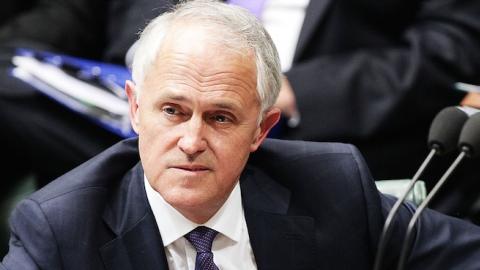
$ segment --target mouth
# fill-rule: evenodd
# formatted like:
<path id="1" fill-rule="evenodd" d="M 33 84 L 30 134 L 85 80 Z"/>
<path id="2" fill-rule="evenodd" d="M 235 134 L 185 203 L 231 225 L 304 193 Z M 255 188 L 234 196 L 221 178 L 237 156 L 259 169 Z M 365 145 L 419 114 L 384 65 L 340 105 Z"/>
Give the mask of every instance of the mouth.
<path id="1" fill-rule="evenodd" d="M 183 165 L 179 165 L 171 166 L 171 168 L 185 171 L 194 172 L 203 172 L 210 171 L 210 168 L 207 167 L 202 165 L 192 164 L 187 164 Z"/>

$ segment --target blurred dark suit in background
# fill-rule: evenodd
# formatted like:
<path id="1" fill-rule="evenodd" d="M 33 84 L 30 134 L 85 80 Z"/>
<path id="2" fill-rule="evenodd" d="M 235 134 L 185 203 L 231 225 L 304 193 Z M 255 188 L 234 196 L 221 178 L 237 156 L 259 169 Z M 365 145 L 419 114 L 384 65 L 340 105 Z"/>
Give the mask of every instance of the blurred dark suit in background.
<path id="1" fill-rule="evenodd" d="M 452 89 L 455 81 L 479 83 L 480 79 L 480 37 L 480 2 L 456 0 L 440 1 L 401 1 L 341 0 L 337 1 L 311 1 L 298 44 L 292 69 L 286 73 L 296 95 L 297 105 L 302 117 L 301 126 L 287 131 L 285 138 L 319 141 L 341 141 L 355 144 L 364 155 L 375 179 L 411 178 L 428 152 L 426 141 L 430 123 L 435 115 L 444 107 L 458 104 L 465 95 Z M 480 175 L 474 168 L 479 161 L 468 161 L 460 167 L 441 198 L 436 204 L 437 208 L 447 213 L 462 216 L 476 198 L 480 188 L 479 181 Z M 435 168 L 428 170 L 424 178 L 430 187 L 444 172 L 453 156 L 435 163 Z"/>
<path id="2" fill-rule="evenodd" d="M 24 0 L 20 1 L 12 0 L 5 0 L 3 1 L 2 2 L 2 7 L 0 10 L 0 26 L 1 26 L 5 23 L 9 23 L 11 19 L 16 17 L 23 12 L 27 11 L 36 1 L 34 0 Z"/>

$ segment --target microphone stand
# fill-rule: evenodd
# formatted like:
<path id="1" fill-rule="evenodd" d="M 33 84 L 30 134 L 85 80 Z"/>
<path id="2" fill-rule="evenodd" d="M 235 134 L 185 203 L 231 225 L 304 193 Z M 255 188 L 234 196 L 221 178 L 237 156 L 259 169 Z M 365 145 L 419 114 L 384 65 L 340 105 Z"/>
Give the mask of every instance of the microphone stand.
<path id="1" fill-rule="evenodd" d="M 397 270 L 401 270 L 405 269 L 406 260 L 409 252 L 409 247 L 410 247 L 413 229 L 418 219 L 423 211 L 428 205 L 429 203 L 443 185 L 447 179 L 458 165 L 466 156 L 468 151 L 468 147 L 462 147 L 462 151 L 437 183 L 425 199 L 420 205 L 415 212 L 410 221 L 408 225 L 405 238 L 403 242 L 402 248 Z"/>
<path id="2" fill-rule="evenodd" d="M 438 152 L 437 147 L 434 146 L 428 155 L 409 183 L 406 189 L 402 195 L 395 203 L 388 215 L 384 224 L 376 254 L 375 259 L 374 266 L 374 270 L 380 270 L 382 265 L 384 255 L 387 243 L 389 239 L 393 220 L 397 213 L 399 209 L 414 186 L 426 168 L 433 158 L 436 153 Z"/>

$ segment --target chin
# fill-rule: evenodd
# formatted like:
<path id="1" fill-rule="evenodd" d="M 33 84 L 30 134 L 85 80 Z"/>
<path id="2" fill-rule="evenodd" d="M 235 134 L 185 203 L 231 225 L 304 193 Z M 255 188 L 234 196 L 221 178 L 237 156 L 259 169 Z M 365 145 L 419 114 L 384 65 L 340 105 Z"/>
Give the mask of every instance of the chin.
<path id="1" fill-rule="evenodd" d="M 196 191 L 198 190 L 184 189 L 179 190 L 181 191 L 172 192 L 168 192 L 163 196 L 165 201 L 177 209 L 191 209 L 200 208 L 204 206 L 209 204 L 207 203 L 212 199 L 207 197 L 206 197 L 204 192 Z"/>

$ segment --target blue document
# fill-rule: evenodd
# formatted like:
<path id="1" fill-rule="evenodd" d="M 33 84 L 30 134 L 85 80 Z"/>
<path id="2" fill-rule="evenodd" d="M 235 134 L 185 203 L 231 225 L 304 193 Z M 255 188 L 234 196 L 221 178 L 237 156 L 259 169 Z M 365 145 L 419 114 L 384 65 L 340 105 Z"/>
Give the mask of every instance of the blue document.
<path id="1" fill-rule="evenodd" d="M 31 85 L 38 91 L 71 110 L 85 117 L 105 129 L 124 138 L 136 135 L 131 128 L 128 113 L 129 109 L 124 87 L 125 81 L 131 79 L 131 74 L 126 67 L 68 56 L 19 48 L 12 60 L 14 67 L 11 72 L 13 76 Z"/>

